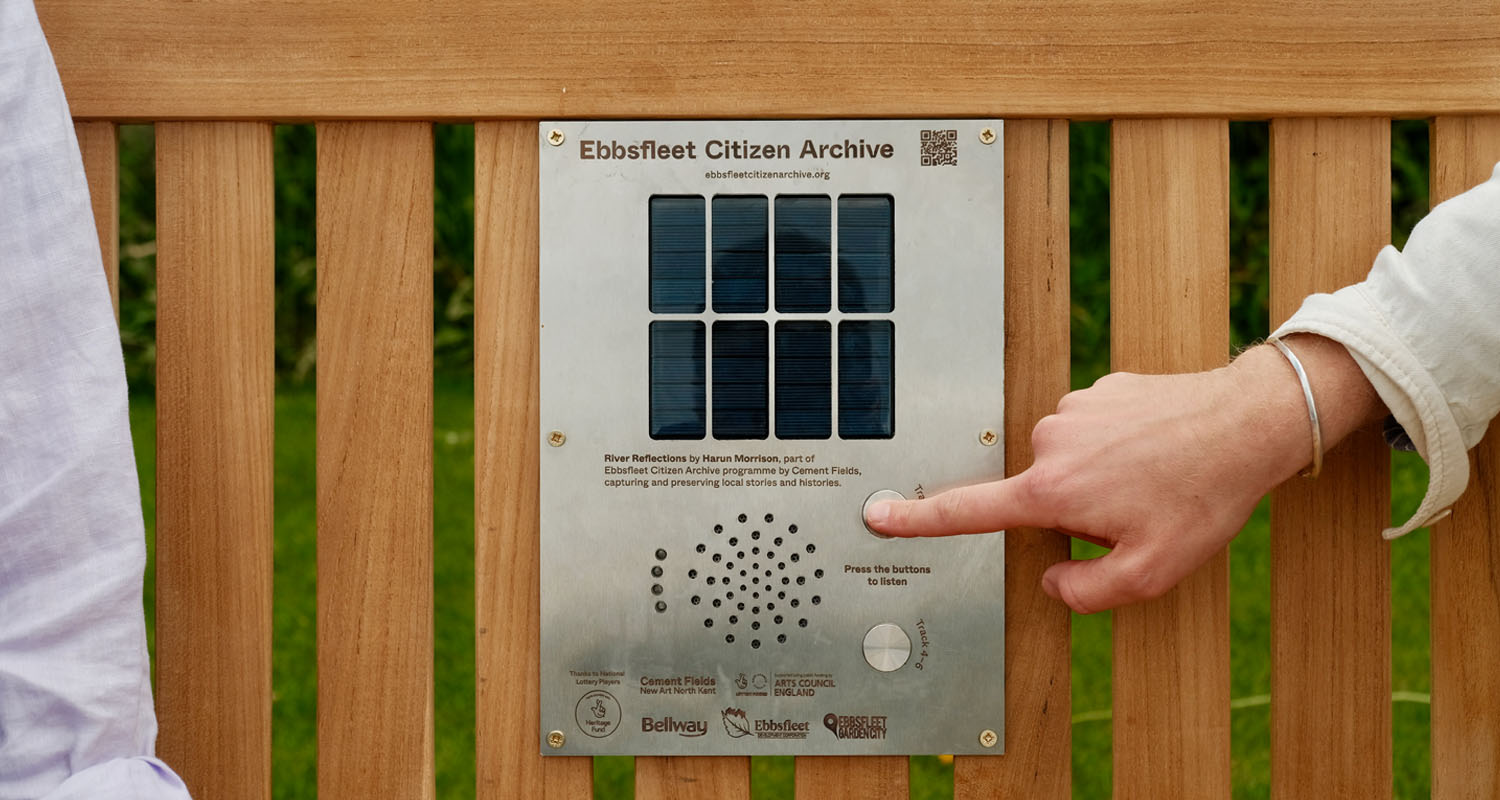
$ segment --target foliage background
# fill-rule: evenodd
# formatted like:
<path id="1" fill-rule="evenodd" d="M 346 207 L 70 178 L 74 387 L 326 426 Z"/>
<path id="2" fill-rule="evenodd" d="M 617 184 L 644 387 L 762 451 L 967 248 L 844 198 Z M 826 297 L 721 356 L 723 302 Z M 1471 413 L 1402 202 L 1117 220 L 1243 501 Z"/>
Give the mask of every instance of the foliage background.
<path id="1" fill-rule="evenodd" d="M 315 479 L 314 433 L 316 352 L 315 131 L 310 125 L 275 128 L 276 241 L 275 360 L 276 367 L 275 602 L 273 625 L 273 784 L 277 799 L 316 796 Z M 435 129 L 434 306 L 435 336 L 435 657 L 438 797 L 474 797 L 473 550 L 473 127 L 439 124 Z M 154 531 L 155 270 L 153 132 L 148 125 L 121 128 L 121 333 L 132 392 L 132 418 L 150 541 Z M 1231 548 L 1231 595 L 1234 788 L 1236 797 L 1265 797 L 1269 791 L 1267 693 L 1269 689 L 1269 536 L 1264 502 Z M 1101 122 L 1071 125 L 1072 350 L 1074 387 L 1085 387 L 1107 371 L 1109 360 L 1109 125 Z M 1395 690 L 1396 798 L 1428 797 L 1427 710 L 1427 556 L 1425 531 L 1393 544 L 1393 681 Z M 1231 302 L 1233 347 L 1242 347 L 1268 333 L 1268 125 L 1263 122 L 1231 122 Z M 1074 795 L 1086 799 L 1110 794 L 1110 614 L 1073 618 Z M 1424 121 L 1397 121 L 1392 140 L 1393 239 L 1399 246 L 1427 208 L 1427 127 Z M 923 800 L 952 797 L 952 767 L 932 756 L 912 759 L 912 795 Z M 791 796 L 791 759 L 758 757 L 752 764 L 756 800 Z M 1426 479 L 1420 460 L 1397 457 L 1393 471 L 1393 514 L 1413 509 Z M 629 758 L 597 759 L 595 782 L 598 797 L 630 797 L 633 766 Z M 152 622 L 154 563 L 146 580 L 147 620 Z M 1100 551 L 1077 543 L 1074 556 L 1093 556 Z"/>

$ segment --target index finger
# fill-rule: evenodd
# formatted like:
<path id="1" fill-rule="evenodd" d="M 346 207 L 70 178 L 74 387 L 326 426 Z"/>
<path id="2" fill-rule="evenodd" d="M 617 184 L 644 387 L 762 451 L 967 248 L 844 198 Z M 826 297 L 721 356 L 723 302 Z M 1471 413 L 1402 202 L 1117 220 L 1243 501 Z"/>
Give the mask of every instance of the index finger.
<path id="1" fill-rule="evenodd" d="M 865 521 L 871 528 L 885 535 L 901 537 L 939 536 L 991 532 L 1013 527 L 1052 527 L 1043 509 L 1036 508 L 1024 485 L 1025 473 L 1011 478 L 952 489 L 922 500 L 888 501 L 872 504 Z"/>

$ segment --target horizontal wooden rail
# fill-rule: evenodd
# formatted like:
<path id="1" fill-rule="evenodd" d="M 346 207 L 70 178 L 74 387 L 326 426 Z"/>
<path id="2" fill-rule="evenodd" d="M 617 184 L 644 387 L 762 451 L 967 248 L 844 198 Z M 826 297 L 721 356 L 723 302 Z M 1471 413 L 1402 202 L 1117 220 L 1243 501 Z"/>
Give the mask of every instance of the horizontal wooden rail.
<path id="1" fill-rule="evenodd" d="M 1066 3 L 946 1 L 886 5 L 830 0 L 742 3 L 723 0 L 626 1 L 501 0 L 485 4 L 455 0 L 309 0 L 251 3 L 234 0 L 38 0 L 37 6 L 77 118 L 427 119 L 644 117 L 1007 116 L 1191 116 L 1386 115 L 1500 112 L 1500 7 L 1490 3 L 1432 5 L 1386 0 L 1334 4 L 1313 0 L 1202 3 L 1147 0 L 1076 0 Z"/>

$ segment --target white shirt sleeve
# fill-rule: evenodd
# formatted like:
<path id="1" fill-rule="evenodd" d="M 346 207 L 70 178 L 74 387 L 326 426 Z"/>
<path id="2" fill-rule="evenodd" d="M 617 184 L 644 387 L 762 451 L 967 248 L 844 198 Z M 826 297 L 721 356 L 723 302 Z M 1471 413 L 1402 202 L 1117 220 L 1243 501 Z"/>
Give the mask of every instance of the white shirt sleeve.
<path id="1" fill-rule="evenodd" d="M 0 800 L 119 798 L 130 800 L 186 800 L 188 793 L 179 777 L 153 757 L 155 731 L 142 601 L 145 552 L 139 490 L 128 423 L 128 406 L 119 340 L 104 277 L 85 178 L 64 94 L 30 1 L 0 0 Z"/>
<path id="2" fill-rule="evenodd" d="M 1308 296 L 1297 313 L 1272 335 L 1279 336 L 1300 332 L 1319 334 L 1343 343 L 1431 468 L 1427 493 L 1411 520 L 1384 531 L 1385 538 L 1394 538 L 1439 519 L 1466 488 L 1470 471 L 1466 451 L 1478 443 L 1500 408 L 1500 168 L 1499 164 L 1488 181 L 1438 206 L 1415 227 L 1403 252 L 1387 245 L 1378 255 L 1366 280 L 1333 293 Z"/>

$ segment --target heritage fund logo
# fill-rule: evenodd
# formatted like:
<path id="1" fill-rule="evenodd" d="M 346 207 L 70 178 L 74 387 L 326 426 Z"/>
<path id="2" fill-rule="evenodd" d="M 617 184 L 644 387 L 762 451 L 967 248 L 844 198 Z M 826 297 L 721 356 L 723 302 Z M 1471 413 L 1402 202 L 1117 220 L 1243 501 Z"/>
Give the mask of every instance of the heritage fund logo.
<path id="1" fill-rule="evenodd" d="M 805 740 L 809 734 L 811 723 L 789 719 L 777 720 L 750 720 L 743 709 L 729 707 L 720 712 L 726 731 L 731 738 L 742 738 L 754 735 L 757 739 L 792 740 Z"/>
<path id="2" fill-rule="evenodd" d="M 823 716 L 823 724 L 837 739 L 862 740 L 882 740 L 886 738 L 887 730 L 887 717 L 882 715 L 841 715 L 830 713 Z"/>
<path id="3" fill-rule="evenodd" d="M 694 738 L 704 736 L 708 729 L 708 720 L 696 720 L 680 721 L 669 716 L 660 720 L 647 716 L 642 718 L 641 727 L 641 733 L 674 734 L 687 738 Z"/>
<path id="4" fill-rule="evenodd" d="M 579 700 L 575 708 L 575 719 L 580 731 L 593 738 L 603 738 L 612 734 L 618 727 L 621 720 L 621 708 L 614 696 L 604 690 L 596 690 L 587 693 Z"/>

